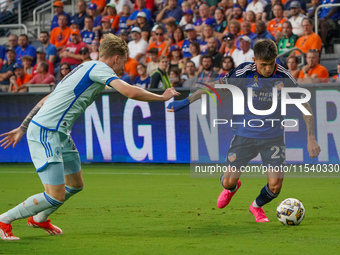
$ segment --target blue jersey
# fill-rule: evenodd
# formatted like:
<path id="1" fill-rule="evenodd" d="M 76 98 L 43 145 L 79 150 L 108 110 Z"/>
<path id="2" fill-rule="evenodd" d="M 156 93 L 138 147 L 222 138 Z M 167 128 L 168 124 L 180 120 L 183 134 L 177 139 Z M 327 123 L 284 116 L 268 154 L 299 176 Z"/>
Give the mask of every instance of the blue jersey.
<path id="1" fill-rule="evenodd" d="M 283 135 L 284 130 L 280 123 L 284 119 L 281 113 L 281 87 L 299 87 L 295 80 L 287 70 L 281 66 L 276 64 L 276 69 L 273 75 L 268 78 L 262 76 L 257 72 L 255 63 L 251 63 L 247 62 L 240 65 L 223 78 L 223 83 L 225 83 L 236 86 L 242 90 L 244 97 L 244 115 L 234 115 L 232 121 L 233 122 L 232 129 L 233 134 L 244 137 L 261 139 L 277 137 Z M 271 115 L 255 115 L 249 110 L 247 101 L 248 99 L 247 91 L 250 86 L 253 90 L 252 97 L 253 107 L 258 110 L 269 110 L 272 106 L 272 91 L 273 87 L 277 87 L 278 97 L 276 110 Z M 300 98 L 301 94 L 295 93 L 290 93 L 289 96 L 293 98 Z M 278 121 L 267 121 L 273 119 Z M 252 126 L 262 126 L 260 127 L 250 127 Z M 254 120 L 263 120 L 261 121 L 256 121 Z M 260 125 L 264 122 L 263 126 Z M 250 120 L 250 126 L 248 124 Z"/>
<path id="2" fill-rule="evenodd" d="M 126 17 L 122 16 L 121 18 L 120 16 L 119 25 L 119 31 L 115 34 L 119 34 L 119 32 L 123 29 L 127 30 L 128 28 L 127 23 L 127 19 L 128 21 L 129 17 Z"/>
<path id="3" fill-rule="evenodd" d="M 95 32 L 86 30 L 85 30 L 81 32 L 81 35 L 83 39 L 83 43 L 84 42 L 89 45 L 91 45 L 91 44 L 95 37 Z"/>
<path id="4" fill-rule="evenodd" d="M 191 58 L 192 56 L 189 50 L 190 41 L 187 39 L 186 38 L 183 42 L 182 46 L 183 58 Z M 197 42 L 198 42 L 197 38 L 196 40 L 193 40 Z"/>
<path id="5" fill-rule="evenodd" d="M 150 76 L 149 78 L 148 76 L 145 80 L 141 80 L 141 76 L 140 78 L 139 76 L 135 78 L 134 84 L 139 87 L 144 88 L 148 88 L 148 86 L 151 82 Z"/>

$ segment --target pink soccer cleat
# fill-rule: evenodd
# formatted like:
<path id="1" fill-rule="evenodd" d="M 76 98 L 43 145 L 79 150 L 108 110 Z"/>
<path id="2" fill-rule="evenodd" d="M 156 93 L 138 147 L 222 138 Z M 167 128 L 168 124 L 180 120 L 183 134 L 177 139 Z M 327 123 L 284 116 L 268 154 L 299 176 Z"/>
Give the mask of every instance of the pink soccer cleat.
<path id="1" fill-rule="evenodd" d="M 260 208 L 253 207 L 253 203 L 252 203 L 249 208 L 249 211 L 254 215 L 256 222 L 269 222 L 269 220 L 266 216 L 262 208 L 263 207 L 258 207 Z"/>
<path id="2" fill-rule="evenodd" d="M 13 235 L 12 231 L 12 227 L 11 224 L 7 224 L 0 222 L 0 236 L 2 240 L 7 241 L 11 241 L 20 240 L 20 238 Z"/>
<path id="3" fill-rule="evenodd" d="M 45 222 L 36 222 L 33 220 L 33 216 L 32 216 L 28 218 L 28 220 L 27 224 L 31 227 L 37 228 L 41 228 L 46 231 L 49 235 L 62 235 L 62 230 L 56 226 L 52 224 L 51 224 L 49 219 Z"/>
<path id="4" fill-rule="evenodd" d="M 226 207 L 229 203 L 231 199 L 238 190 L 239 189 L 241 185 L 241 181 L 239 179 L 237 182 L 237 190 L 233 192 L 230 192 L 230 190 L 224 189 L 220 194 L 217 200 L 217 204 L 218 208 L 222 209 L 222 208 Z"/>

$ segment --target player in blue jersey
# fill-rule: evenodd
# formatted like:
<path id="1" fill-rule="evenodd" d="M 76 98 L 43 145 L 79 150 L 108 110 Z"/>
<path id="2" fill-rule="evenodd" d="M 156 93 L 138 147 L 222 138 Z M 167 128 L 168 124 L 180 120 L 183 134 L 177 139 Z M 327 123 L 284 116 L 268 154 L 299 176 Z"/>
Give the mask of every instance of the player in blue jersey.
<path id="1" fill-rule="evenodd" d="M 52 225 L 48 217 L 62 205 L 69 198 L 82 190 L 84 185 L 82 177 L 79 154 L 70 134 L 74 122 L 106 87 L 113 88 L 128 98 L 144 101 L 165 101 L 180 94 L 173 89 L 168 89 L 161 95 L 154 94 L 138 87 L 129 85 L 118 78 L 124 71 L 124 66 L 128 57 L 128 46 L 124 40 L 111 34 L 106 36 L 101 43 L 99 50 L 99 61 L 88 61 L 78 66 L 61 81 L 53 92 L 41 100 L 28 115 L 20 127 L 1 135 L 5 138 L 0 141 L 1 147 L 7 148 L 11 145 L 15 146 L 27 131 L 27 139 L 32 160 L 45 189 L 45 192 L 33 195 L 17 206 L 0 215 L 0 237 L 4 240 L 18 240 L 19 238 L 13 235 L 11 223 L 15 220 L 28 217 L 28 225 L 32 227 L 41 228 L 51 235 L 62 235 L 62 230 L 56 226 Z"/>
<path id="2" fill-rule="evenodd" d="M 248 125 L 233 124 L 232 130 L 234 137 L 231 142 L 226 159 L 226 165 L 230 166 L 228 171 L 221 176 L 221 183 L 224 189 L 218 197 L 217 204 L 218 208 L 223 208 L 228 205 L 230 201 L 241 185 L 240 177 L 242 168 L 246 166 L 248 162 L 260 153 L 264 166 L 279 167 L 285 163 L 285 145 L 283 135 L 284 132 L 281 126 L 281 121 L 273 122 L 269 122 L 260 127 L 253 128 Z M 277 52 L 278 52 L 276 45 L 272 40 L 259 40 L 254 46 L 254 63 L 244 63 L 239 66 L 228 74 L 220 83 L 225 83 L 234 85 L 241 89 L 244 95 L 247 95 L 248 88 L 252 88 L 252 97 L 253 107 L 258 110 L 266 110 L 271 108 L 272 104 L 272 88 L 277 86 L 278 98 L 281 98 L 280 88 L 285 87 L 297 87 L 299 86 L 286 69 L 276 63 Z M 269 168 L 267 175 L 268 183 L 263 187 L 258 196 L 251 204 L 249 208 L 250 212 L 254 215 L 256 222 L 267 222 L 269 221 L 264 212 L 262 206 L 268 203 L 279 195 L 282 186 L 283 176 L 283 172 L 276 173 Z M 283 120 L 283 116 L 281 116 L 281 103 L 272 114 L 263 116 L 251 113 L 246 98 L 244 101 L 244 115 L 234 115 L 232 119 L 233 123 L 238 123 L 247 122 L 251 119 L 258 119 L 262 120 L 269 119 Z M 309 154 L 312 158 L 317 157 L 320 152 L 320 148 L 316 141 L 314 131 L 314 120 L 313 115 L 303 115 L 306 124 L 308 139 L 307 146 Z M 198 90 L 185 99 L 180 101 L 175 101 L 169 104 L 168 111 L 177 111 L 187 106 L 201 97 L 203 90 Z M 309 113 L 313 113 L 308 102 L 302 104 Z M 300 93 L 292 93 L 291 98 L 301 97 Z M 217 81 L 208 85 L 213 86 Z"/>

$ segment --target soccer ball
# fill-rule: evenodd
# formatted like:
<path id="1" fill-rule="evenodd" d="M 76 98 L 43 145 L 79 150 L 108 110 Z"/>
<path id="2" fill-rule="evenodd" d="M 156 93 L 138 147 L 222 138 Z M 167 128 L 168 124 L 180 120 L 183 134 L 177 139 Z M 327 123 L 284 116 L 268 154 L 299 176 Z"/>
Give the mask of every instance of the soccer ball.
<path id="1" fill-rule="evenodd" d="M 280 222 L 284 225 L 298 225 L 303 221 L 305 214 L 305 209 L 302 203 L 298 200 L 294 198 L 287 198 L 281 202 L 277 208 L 277 217 Z"/>

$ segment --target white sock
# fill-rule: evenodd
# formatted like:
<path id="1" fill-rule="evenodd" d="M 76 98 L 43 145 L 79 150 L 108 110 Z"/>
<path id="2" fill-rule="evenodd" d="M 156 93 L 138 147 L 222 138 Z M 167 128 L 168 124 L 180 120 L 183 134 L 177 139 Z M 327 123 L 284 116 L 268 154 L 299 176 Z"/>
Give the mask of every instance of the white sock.
<path id="1" fill-rule="evenodd" d="M 8 216 L 7 212 L 6 212 L 1 215 L 0 216 L 0 222 L 7 224 L 11 224 L 12 221 Z"/>
<path id="2" fill-rule="evenodd" d="M 256 208 L 260 208 L 261 207 L 257 205 L 256 200 L 254 200 L 252 204 L 252 206 Z"/>

